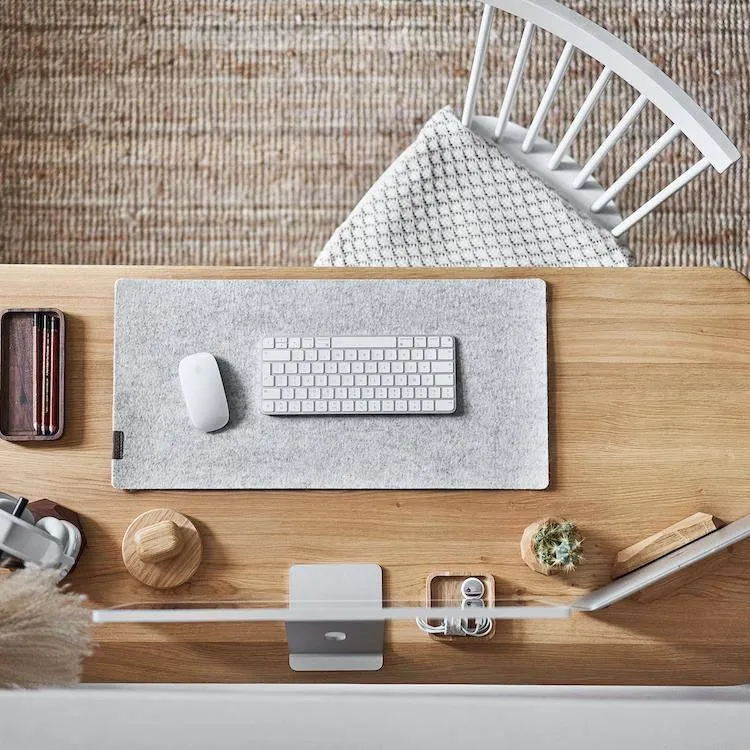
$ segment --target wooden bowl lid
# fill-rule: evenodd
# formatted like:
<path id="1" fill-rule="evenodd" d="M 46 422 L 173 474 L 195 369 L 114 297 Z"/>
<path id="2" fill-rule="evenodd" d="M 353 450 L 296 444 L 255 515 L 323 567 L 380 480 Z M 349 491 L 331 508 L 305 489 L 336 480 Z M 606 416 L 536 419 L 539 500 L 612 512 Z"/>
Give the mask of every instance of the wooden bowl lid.
<path id="1" fill-rule="evenodd" d="M 126 531 L 122 543 L 122 557 L 127 570 L 135 579 L 148 586 L 160 589 L 174 588 L 190 580 L 198 569 L 202 558 L 202 543 L 199 533 L 191 520 L 179 512 L 168 509 L 156 509 L 145 512 L 134 519 Z M 140 557 L 136 536 L 138 532 L 162 521 L 171 521 L 178 527 L 183 543 L 177 555 L 157 562 L 147 562 Z"/>

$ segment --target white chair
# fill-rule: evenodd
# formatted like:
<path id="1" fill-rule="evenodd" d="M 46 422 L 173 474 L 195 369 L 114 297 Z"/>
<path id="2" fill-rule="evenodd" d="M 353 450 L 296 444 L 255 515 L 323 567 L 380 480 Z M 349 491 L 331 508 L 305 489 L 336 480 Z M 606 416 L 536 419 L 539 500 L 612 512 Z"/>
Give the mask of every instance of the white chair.
<path id="1" fill-rule="evenodd" d="M 485 4 L 460 124 L 492 143 L 504 160 L 493 163 L 509 173 L 510 180 L 517 180 L 519 168 L 530 188 L 526 173 L 533 176 L 536 195 L 544 190 L 570 209 L 562 220 L 558 209 L 557 221 L 576 221 L 576 229 L 568 231 L 568 239 L 585 237 L 580 222 L 590 223 L 587 237 L 595 236 L 595 250 L 572 258 L 570 248 L 544 253 L 507 250 L 498 257 L 461 251 L 468 246 L 462 237 L 452 237 L 452 251 L 435 254 L 423 245 L 417 249 L 411 236 L 407 248 L 390 249 L 391 236 L 383 240 L 383 218 L 393 180 L 405 178 L 397 173 L 398 160 L 380 179 L 329 242 L 316 265 L 628 265 L 625 237 L 629 229 L 709 167 L 723 173 L 741 155 L 724 133 L 688 95 L 651 62 L 604 29 L 554 0 L 491 0 Z M 493 25 L 498 8 L 525 20 L 525 26 L 497 117 L 476 114 L 476 105 Z M 695 163 L 624 218 L 620 213 L 614 199 L 680 136 L 688 139 L 701 155 Z M 543 29 L 561 40 L 562 51 L 531 123 L 526 128 L 510 118 L 537 29 Z M 575 53 L 586 55 L 601 63 L 602 69 L 558 144 L 549 142 L 540 134 Z M 617 76 L 636 90 L 633 103 L 582 167 L 568 152 L 605 90 Z M 659 109 L 672 125 L 607 188 L 595 179 L 596 170 L 649 104 Z M 510 227 L 508 238 L 519 237 L 505 205 L 503 219 Z M 537 234 L 531 244 L 545 243 Z M 440 238 L 435 232 L 430 237 L 439 244 Z M 373 230 L 374 215 L 380 224 Z M 411 225 L 400 236 L 413 231 Z M 394 220 L 404 221 L 403 213 Z"/>

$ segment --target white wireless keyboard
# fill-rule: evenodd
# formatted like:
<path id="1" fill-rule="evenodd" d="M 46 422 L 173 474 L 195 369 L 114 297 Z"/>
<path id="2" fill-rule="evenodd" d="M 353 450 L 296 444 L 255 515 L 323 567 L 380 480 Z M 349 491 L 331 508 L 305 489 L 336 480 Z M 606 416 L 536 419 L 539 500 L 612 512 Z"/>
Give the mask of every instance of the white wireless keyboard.
<path id="1" fill-rule="evenodd" d="M 263 414 L 284 416 L 295 415 L 449 414 L 456 410 L 455 339 L 451 336 L 361 336 L 301 337 L 282 336 L 262 339 L 262 383 L 260 409 Z"/>

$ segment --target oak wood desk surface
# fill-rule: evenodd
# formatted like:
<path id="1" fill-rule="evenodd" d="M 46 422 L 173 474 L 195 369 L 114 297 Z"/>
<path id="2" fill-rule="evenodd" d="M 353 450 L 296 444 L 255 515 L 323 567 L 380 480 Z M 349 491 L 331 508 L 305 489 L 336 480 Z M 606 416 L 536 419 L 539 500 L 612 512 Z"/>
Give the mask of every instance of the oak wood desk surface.
<path id="1" fill-rule="evenodd" d="M 714 269 L 341 271 L 307 269 L 0 266 L 3 307 L 57 306 L 65 312 L 68 325 L 66 430 L 61 442 L 38 445 L 0 444 L 0 489 L 32 498 L 49 497 L 83 514 L 89 546 L 70 583 L 99 606 L 148 601 L 286 600 L 288 565 L 307 562 L 378 562 L 384 567 L 387 600 L 421 600 L 426 575 L 437 570 L 476 568 L 495 573 L 499 596 L 558 596 L 567 600 L 606 581 L 616 551 L 701 509 L 730 522 L 750 512 L 750 284 L 740 274 Z M 172 278 L 541 277 L 549 284 L 551 485 L 548 491 L 121 492 L 110 485 L 113 305 L 113 282 L 123 276 Z M 290 681 L 686 684 L 733 684 L 750 681 L 750 543 L 736 545 L 729 562 L 656 603 L 623 602 L 595 615 L 576 614 L 570 621 L 499 623 L 494 640 L 456 645 L 434 643 L 407 622 L 386 625 L 385 668 L 376 673 L 298 674 L 289 671 L 284 631 L 280 623 L 170 626 L 107 626 L 98 629 L 99 648 L 87 662 L 86 679 L 94 681 L 243 682 Z M 154 507 L 174 507 L 194 519 L 204 539 L 205 559 L 193 582 L 171 593 L 147 590 L 127 575 L 120 557 L 121 536 L 134 516 Z M 524 526 L 548 514 L 578 521 L 586 538 L 586 561 L 572 578 L 542 577 L 523 566 L 517 549 Z"/>

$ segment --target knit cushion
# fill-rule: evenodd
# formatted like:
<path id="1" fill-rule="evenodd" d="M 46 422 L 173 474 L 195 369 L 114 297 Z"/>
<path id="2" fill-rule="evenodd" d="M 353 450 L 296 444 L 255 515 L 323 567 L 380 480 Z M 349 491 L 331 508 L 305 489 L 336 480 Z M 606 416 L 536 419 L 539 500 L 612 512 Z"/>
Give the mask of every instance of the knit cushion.
<path id="1" fill-rule="evenodd" d="M 330 239 L 315 264 L 320 266 L 627 266 L 629 261 L 626 249 L 617 244 L 611 234 L 580 213 L 530 171 L 499 151 L 495 145 L 462 125 L 451 109 L 443 109 L 430 119 L 417 138 L 380 177 Z"/>

